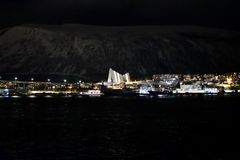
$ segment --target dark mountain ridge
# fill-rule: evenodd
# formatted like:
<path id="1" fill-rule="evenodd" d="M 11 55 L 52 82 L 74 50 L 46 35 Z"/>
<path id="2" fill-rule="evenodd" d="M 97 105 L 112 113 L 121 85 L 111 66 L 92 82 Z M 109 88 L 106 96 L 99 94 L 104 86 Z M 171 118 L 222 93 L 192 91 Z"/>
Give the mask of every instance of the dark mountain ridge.
<path id="1" fill-rule="evenodd" d="M 240 33 L 236 31 L 230 31 L 192 26 L 153 26 L 131 27 L 111 27 L 95 26 L 73 25 L 52 26 L 42 25 L 23 25 L 4 29 L 0 31 L 0 74 L 14 76 L 14 75 L 47 77 L 48 76 L 66 77 L 70 76 L 79 79 L 98 81 L 107 79 L 108 70 L 110 67 L 122 73 L 129 72 L 133 78 L 141 78 L 150 77 L 154 74 L 163 73 L 213 73 L 236 72 L 240 71 L 240 61 L 239 57 L 240 49 Z"/>

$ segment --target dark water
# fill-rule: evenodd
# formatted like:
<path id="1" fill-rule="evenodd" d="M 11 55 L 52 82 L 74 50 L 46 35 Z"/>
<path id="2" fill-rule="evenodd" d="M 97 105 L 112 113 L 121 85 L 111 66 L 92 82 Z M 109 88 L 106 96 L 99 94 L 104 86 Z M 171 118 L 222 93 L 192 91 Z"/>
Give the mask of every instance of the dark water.
<path id="1" fill-rule="evenodd" d="M 49 99 L 45 98 L 27 99 L 0 99 L 0 160 L 73 160 L 78 159 L 83 160 L 90 159 L 114 159 L 118 160 L 131 159 L 151 159 L 172 160 L 181 159 L 190 160 L 194 159 L 201 160 L 209 159 L 214 160 L 221 160 L 238 159 L 239 155 L 239 143 L 238 139 L 239 135 L 238 129 L 240 124 L 238 123 L 240 110 L 239 107 L 240 97 L 236 96 L 223 97 L 201 97 L 166 99 L 126 98 L 55 98 Z"/>

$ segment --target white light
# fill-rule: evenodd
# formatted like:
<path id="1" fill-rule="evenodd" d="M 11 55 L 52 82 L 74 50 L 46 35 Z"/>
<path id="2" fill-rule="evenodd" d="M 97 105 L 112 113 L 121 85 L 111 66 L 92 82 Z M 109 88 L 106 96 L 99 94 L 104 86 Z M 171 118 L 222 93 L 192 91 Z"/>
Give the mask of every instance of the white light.
<path id="1" fill-rule="evenodd" d="M 47 79 L 48 82 L 52 81 L 50 80 L 52 79 Z"/>
<path id="2" fill-rule="evenodd" d="M 16 80 L 14 81 L 18 80 L 18 77 L 13 78 Z"/>
<path id="3" fill-rule="evenodd" d="M 44 97 L 48 98 L 52 98 L 52 96 L 51 95 L 47 95 Z"/>
<path id="4" fill-rule="evenodd" d="M 64 83 L 68 82 L 66 81 L 68 80 L 64 79 Z"/>
<path id="5" fill-rule="evenodd" d="M 20 98 L 20 96 L 12 96 L 12 98 Z"/>
<path id="6" fill-rule="evenodd" d="M 31 78 L 31 81 L 34 81 L 34 78 Z"/>

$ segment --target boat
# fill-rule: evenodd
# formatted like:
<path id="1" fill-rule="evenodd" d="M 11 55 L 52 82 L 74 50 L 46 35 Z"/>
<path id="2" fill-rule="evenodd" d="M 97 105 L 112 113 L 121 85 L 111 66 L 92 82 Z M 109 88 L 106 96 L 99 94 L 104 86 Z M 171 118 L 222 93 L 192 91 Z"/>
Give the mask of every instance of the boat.
<path id="1" fill-rule="evenodd" d="M 85 92 L 80 92 L 80 95 L 85 96 L 94 97 L 98 97 L 104 94 L 100 91 L 102 90 L 89 90 Z"/>
<path id="2" fill-rule="evenodd" d="M 160 95 L 169 95 L 173 94 L 173 92 L 169 90 L 166 90 L 162 91 L 148 91 L 149 93 L 149 95 L 157 96 Z"/>

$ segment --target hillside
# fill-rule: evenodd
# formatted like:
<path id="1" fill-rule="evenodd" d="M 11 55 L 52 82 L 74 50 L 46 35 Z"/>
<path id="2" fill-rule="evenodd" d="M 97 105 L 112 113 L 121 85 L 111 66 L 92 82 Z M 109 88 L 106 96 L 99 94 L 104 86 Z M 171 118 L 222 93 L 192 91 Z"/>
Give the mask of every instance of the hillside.
<path id="1" fill-rule="evenodd" d="M 37 75 L 44 77 L 51 75 L 57 75 L 61 77 L 68 76 L 89 80 L 94 80 L 98 81 L 107 79 L 108 70 L 110 67 L 122 73 L 129 72 L 135 78 L 151 77 L 152 74 L 161 73 L 208 73 L 225 72 L 240 71 L 240 61 L 239 57 L 240 51 L 240 32 L 219 30 L 190 26 L 184 26 L 180 27 L 172 26 L 153 27 L 149 26 L 135 27 L 101 27 L 78 25 L 46 26 L 41 25 L 24 25 L 4 29 L 0 31 L 0 75 Z"/>

